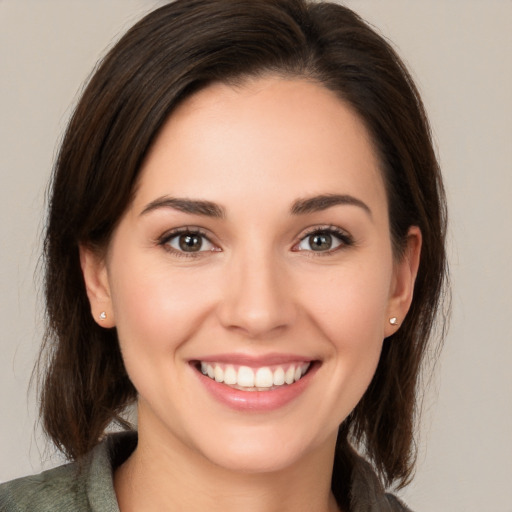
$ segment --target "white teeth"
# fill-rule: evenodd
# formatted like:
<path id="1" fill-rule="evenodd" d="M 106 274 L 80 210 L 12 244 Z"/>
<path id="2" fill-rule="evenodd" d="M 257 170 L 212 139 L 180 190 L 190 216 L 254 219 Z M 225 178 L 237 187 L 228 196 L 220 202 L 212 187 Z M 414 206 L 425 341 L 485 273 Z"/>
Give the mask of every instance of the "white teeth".
<path id="1" fill-rule="evenodd" d="M 254 387 L 255 380 L 254 371 L 249 367 L 241 366 L 238 371 L 238 375 L 237 384 L 243 387 Z"/>
<path id="2" fill-rule="evenodd" d="M 261 388 L 268 388 L 272 387 L 273 383 L 273 375 L 271 370 L 267 367 L 263 367 L 258 369 L 256 373 L 255 380 L 255 386 Z"/>
<path id="3" fill-rule="evenodd" d="M 271 388 L 281 386 L 285 384 L 289 385 L 301 379 L 308 370 L 310 363 L 305 363 L 301 365 L 296 363 L 288 366 L 285 371 L 284 366 L 266 367 L 261 367 L 256 369 L 246 366 L 241 366 L 237 368 L 233 365 L 224 365 L 220 363 L 212 363 L 200 362 L 200 369 L 203 374 L 218 382 L 233 386 L 255 391 L 258 390 L 267 390 Z"/>
<path id="4" fill-rule="evenodd" d="M 273 384 L 279 386 L 284 384 L 285 382 L 285 373 L 283 369 L 284 368 L 279 367 L 274 371 L 273 378 Z"/>
<path id="5" fill-rule="evenodd" d="M 233 366 L 230 365 L 225 369 L 224 374 L 224 383 L 230 385 L 238 384 L 237 383 L 237 373 Z"/>
<path id="6" fill-rule="evenodd" d="M 221 367 L 217 365 L 216 365 L 214 369 L 214 377 L 217 382 L 224 382 L 224 373 Z"/>

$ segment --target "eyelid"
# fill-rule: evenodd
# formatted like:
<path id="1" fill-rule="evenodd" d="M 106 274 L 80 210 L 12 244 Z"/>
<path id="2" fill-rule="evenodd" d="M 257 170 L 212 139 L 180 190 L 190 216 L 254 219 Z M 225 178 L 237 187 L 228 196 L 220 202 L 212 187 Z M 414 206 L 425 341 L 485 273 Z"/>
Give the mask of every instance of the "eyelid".
<path id="1" fill-rule="evenodd" d="M 203 256 L 212 252 L 221 252 L 222 250 L 216 242 L 212 241 L 212 236 L 205 229 L 195 226 L 185 226 L 168 230 L 156 239 L 155 243 L 169 252 L 180 257 L 189 257 L 191 258 Z M 299 252 L 315 253 L 317 256 L 333 254 L 339 250 L 345 248 L 354 244 L 354 239 L 346 230 L 334 225 L 320 225 L 318 226 L 311 226 L 301 233 L 292 247 L 292 251 Z M 201 250 L 194 252 L 188 252 L 177 249 L 169 245 L 169 241 L 178 236 L 187 233 L 195 235 L 199 235 L 205 239 L 214 247 L 213 249 Z M 317 233 L 326 233 L 338 239 L 340 243 L 335 248 L 324 251 L 317 251 L 302 249 L 298 249 L 299 244 L 308 237 Z"/>
<path id="2" fill-rule="evenodd" d="M 221 250 L 216 243 L 211 240 L 211 236 L 203 229 L 196 226 L 182 226 L 184 227 L 175 228 L 167 231 L 156 239 L 156 244 L 163 247 L 167 251 L 179 257 L 189 257 L 191 258 L 203 256 L 208 253 L 215 252 L 220 252 Z M 188 252 L 177 249 L 171 246 L 168 242 L 183 234 L 187 234 L 198 235 L 204 238 L 210 244 L 214 247 L 214 249 L 210 249 Z"/>
<path id="3" fill-rule="evenodd" d="M 345 247 L 352 246 L 354 243 L 354 238 L 346 230 L 334 225 L 321 225 L 308 228 L 299 236 L 297 241 L 293 244 L 292 250 L 299 252 L 303 252 L 314 253 L 319 256 L 332 254 Z M 340 241 L 339 245 L 332 249 L 324 251 L 318 251 L 298 249 L 299 244 L 312 235 L 319 233 L 324 233 L 335 237 Z"/>

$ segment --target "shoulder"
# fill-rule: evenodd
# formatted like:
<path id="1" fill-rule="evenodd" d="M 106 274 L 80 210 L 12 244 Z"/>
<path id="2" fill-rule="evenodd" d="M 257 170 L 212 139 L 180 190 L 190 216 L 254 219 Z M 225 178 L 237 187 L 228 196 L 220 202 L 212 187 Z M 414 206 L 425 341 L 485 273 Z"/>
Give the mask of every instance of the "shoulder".
<path id="1" fill-rule="evenodd" d="M 387 493 L 386 496 L 387 499 L 392 511 L 401 512 L 412 512 L 404 503 L 395 496 L 391 494 Z"/>
<path id="2" fill-rule="evenodd" d="M 375 473 L 371 465 L 361 457 L 356 456 L 352 472 L 351 501 L 351 512 L 412 512 L 404 503 L 392 494 L 385 492 L 384 487 Z"/>
<path id="3" fill-rule="evenodd" d="M 43 472 L 41 474 L 17 479 L 0 485 L 0 511 L 5 512 L 26 512 L 35 511 L 42 512 L 72 510 L 87 510 L 84 506 L 87 502 L 83 477 L 79 476 L 77 464 L 69 464 Z"/>
<path id="4" fill-rule="evenodd" d="M 109 512 L 119 512 L 113 484 L 113 470 L 126 459 L 134 449 L 137 443 L 136 433 L 122 433 L 108 436 L 86 457 L 80 463 L 71 463 L 49 470 L 37 475 L 22 478 L 0 485 L 0 512 L 6 512 Z"/>

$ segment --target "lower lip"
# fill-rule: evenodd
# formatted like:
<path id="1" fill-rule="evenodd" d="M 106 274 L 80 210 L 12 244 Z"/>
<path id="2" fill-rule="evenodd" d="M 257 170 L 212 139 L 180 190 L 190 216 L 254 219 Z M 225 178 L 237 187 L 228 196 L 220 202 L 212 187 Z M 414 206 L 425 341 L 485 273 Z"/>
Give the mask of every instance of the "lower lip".
<path id="1" fill-rule="evenodd" d="M 205 387 L 213 396 L 217 401 L 235 410 L 247 412 L 266 412 L 276 410 L 284 406 L 300 396 L 305 391 L 318 367 L 315 363 L 302 378 L 294 383 L 266 391 L 243 391 L 218 382 L 204 375 L 196 369 L 194 369 L 200 380 Z"/>

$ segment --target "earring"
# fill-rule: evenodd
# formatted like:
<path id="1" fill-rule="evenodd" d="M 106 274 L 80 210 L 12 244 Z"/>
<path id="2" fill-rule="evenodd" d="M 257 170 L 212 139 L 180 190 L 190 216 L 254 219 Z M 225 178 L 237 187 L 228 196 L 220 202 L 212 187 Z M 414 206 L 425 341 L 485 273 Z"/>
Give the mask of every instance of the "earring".
<path id="1" fill-rule="evenodd" d="M 100 320 L 106 320 L 107 318 L 107 313 L 104 311 L 102 311 L 99 316 Z"/>
<path id="2" fill-rule="evenodd" d="M 398 326 L 399 325 L 398 321 L 396 317 L 393 317 L 389 319 L 389 323 L 394 326 Z"/>

